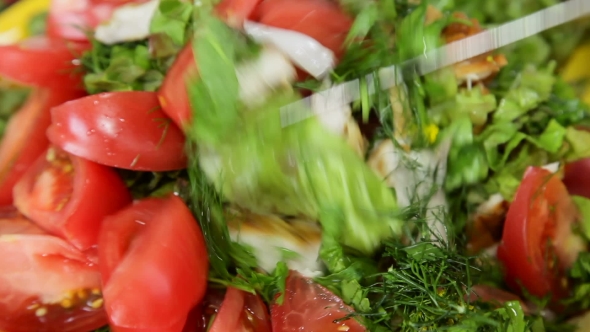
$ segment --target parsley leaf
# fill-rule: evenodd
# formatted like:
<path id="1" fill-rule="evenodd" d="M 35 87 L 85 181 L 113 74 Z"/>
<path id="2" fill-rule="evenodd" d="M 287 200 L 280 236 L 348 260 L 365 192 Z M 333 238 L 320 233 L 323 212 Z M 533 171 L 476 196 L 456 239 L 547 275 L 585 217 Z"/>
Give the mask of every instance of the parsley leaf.
<path id="1" fill-rule="evenodd" d="M 84 82 L 86 90 L 92 94 L 111 91 L 154 91 L 158 89 L 162 82 L 168 69 L 172 64 L 174 57 L 167 57 L 159 58 L 152 55 L 150 51 L 150 43 L 148 39 L 143 41 L 123 43 L 110 46 L 93 40 L 93 48 L 82 55 L 82 63 L 85 70 Z"/>

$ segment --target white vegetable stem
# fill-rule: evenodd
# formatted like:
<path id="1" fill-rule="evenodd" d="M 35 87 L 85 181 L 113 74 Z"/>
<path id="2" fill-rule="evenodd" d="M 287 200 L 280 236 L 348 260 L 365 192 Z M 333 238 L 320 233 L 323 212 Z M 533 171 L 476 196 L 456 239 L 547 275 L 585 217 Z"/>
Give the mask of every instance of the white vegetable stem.
<path id="1" fill-rule="evenodd" d="M 244 26 L 245 32 L 258 43 L 274 45 L 286 55 L 298 66 L 316 78 L 321 78 L 327 75 L 334 67 L 336 63 L 334 53 L 314 39 L 304 34 L 289 30 L 272 27 L 250 21 L 245 21 Z"/>
<path id="2" fill-rule="evenodd" d="M 296 70 L 289 60 L 278 50 L 271 46 L 265 46 L 260 54 L 256 59 L 239 64 L 236 69 L 236 72 L 239 83 L 239 95 L 242 102 L 249 107 L 253 107 L 263 104 L 267 98 L 276 89 L 283 86 L 289 86 L 296 78 Z"/>
<path id="3" fill-rule="evenodd" d="M 121 6 L 114 11 L 110 20 L 98 26 L 95 32 L 95 38 L 101 42 L 109 45 L 122 42 L 141 40 L 150 37 L 150 27 L 151 21 L 159 5 L 160 0 L 152 0 L 141 4 L 130 4 Z"/>

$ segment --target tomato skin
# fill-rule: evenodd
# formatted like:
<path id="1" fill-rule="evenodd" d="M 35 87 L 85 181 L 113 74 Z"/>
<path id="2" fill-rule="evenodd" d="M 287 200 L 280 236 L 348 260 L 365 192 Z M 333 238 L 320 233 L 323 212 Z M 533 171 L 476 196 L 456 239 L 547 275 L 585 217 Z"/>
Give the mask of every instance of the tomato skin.
<path id="1" fill-rule="evenodd" d="M 76 73 L 77 66 L 74 59 L 90 46 L 87 44 L 71 43 L 60 40 L 39 36 L 32 37 L 18 44 L 0 46 L 0 76 L 16 81 L 25 85 L 45 87 L 51 87 L 83 90 L 82 79 L 81 73 Z"/>
<path id="2" fill-rule="evenodd" d="M 585 197 L 590 199 L 590 179 L 587 175 L 590 171 L 590 158 L 586 158 L 565 165 L 565 173 L 563 181 L 571 195 L 576 195 Z"/>
<path id="3" fill-rule="evenodd" d="M 208 332 L 223 332 L 227 331 L 242 332 L 272 332 L 268 310 L 261 298 L 257 295 L 245 292 L 236 288 L 229 287 L 226 293 L 222 304 Z"/>
<path id="4" fill-rule="evenodd" d="M 174 63 L 168 72 L 158 92 L 158 98 L 164 111 L 176 124 L 179 128 L 185 128 L 192 120 L 192 112 L 186 85 L 187 80 L 196 77 L 198 74 L 197 68 L 191 44 L 188 44 L 178 55 Z"/>
<path id="5" fill-rule="evenodd" d="M 124 182 L 112 168 L 97 164 L 79 157 L 71 156 L 52 147 L 45 154 L 41 155 L 35 163 L 25 174 L 14 188 L 14 203 L 19 211 L 52 234 L 62 237 L 80 250 L 87 250 L 97 245 L 99 229 L 104 217 L 113 213 L 131 203 L 132 198 Z"/>
<path id="6" fill-rule="evenodd" d="M 9 216 L 4 216 L 0 218 L 0 236 L 4 235 L 17 234 L 27 234 L 31 235 L 35 234 L 40 235 L 48 235 L 45 231 L 17 212 Z"/>
<path id="7" fill-rule="evenodd" d="M 177 332 L 182 330 L 189 313 L 203 297 L 207 288 L 208 260 L 204 239 L 198 226 L 191 213 L 181 199 L 173 195 L 164 199 L 149 198 L 137 202 L 125 209 L 105 219 L 101 231 L 99 241 L 99 257 L 105 303 L 112 331 L 148 331 Z"/>
<path id="8" fill-rule="evenodd" d="M 483 284 L 473 285 L 471 289 L 472 292 L 467 297 L 470 302 L 477 301 L 484 302 L 500 306 L 507 302 L 512 301 L 516 301 L 520 302 L 521 307 L 526 314 L 533 313 L 524 302 L 521 298 L 514 294 L 498 288 Z"/>
<path id="9" fill-rule="evenodd" d="M 260 3 L 252 17 L 261 23 L 271 26 L 295 31 L 310 36 L 326 47 L 333 51 L 338 59 L 344 54 L 344 42 L 354 20 L 343 12 L 335 3 L 327 0 L 268 0 Z"/>
<path id="10" fill-rule="evenodd" d="M 215 10 L 218 16 L 227 24 L 232 27 L 238 29 L 242 29 L 244 21 L 252 16 L 256 7 L 262 0 L 223 0 L 216 6 Z"/>
<path id="11" fill-rule="evenodd" d="M 0 219 L 0 250 L 3 254 L 0 258 L 0 330 L 14 332 L 27 332 L 31 331 L 48 332 L 88 332 L 107 324 L 106 314 L 101 305 L 100 282 L 100 274 L 97 266 L 89 263 L 84 255 L 63 240 L 45 233 L 22 217 L 16 217 L 12 219 Z M 61 306 L 67 306 L 68 310 Z"/>
<path id="12" fill-rule="evenodd" d="M 521 285 L 531 294 L 538 297 L 543 297 L 550 294 L 555 302 L 566 295 L 568 291 L 564 272 L 573 262 L 580 251 L 584 249 L 581 240 L 573 235 L 571 227 L 578 217 L 576 208 L 565 187 L 557 176 L 544 169 L 537 167 L 530 167 L 526 172 L 523 180 L 509 209 L 504 227 L 502 240 L 498 248 L 497 256 L 505 268 L 505 280 L 509 287 L 516 292 L 522 292 Z M 556 259 L 557 263 L 551 263 L 548 259 Z"/>
<path id="13" fill-rule="evenodd" d="M 102 23 L 108 21 L 111 17 L 114 10 L 122 4 L 144 2 L 146 1 L 122 0 L 115 0 L 111 1 L 107 0 L 52 0 L 47 21 L 47 33 L 50 38 L 84 42 L 88 40 L 88 33 Z"/>
<path id="14" fill-rule="evenodd" d="M 72 91 L 52 89 L 34 89 L 23 107 L 14 115 L 10 118 L 3 137 L 0 141 L 0 206 L 12 205 L 13 199 L 13 187 L 25 172 L 46 149 L 50 144 L 44 132 L 51 122 L 49 109 L 68 100 L 80 97 L 82 93 L 78 91 Z"/>
<path id="15" fill-rule="evenodd" d="M 291 270 L 286 281 L 286 290 L 283 304 L 274 303 L 271 308 L 272 322 L 272 332 L 294 332 L 298 331 L 315 332 L 338 332 L 342 331 L 355 332 L 363 332 L 367 329 L 353 318 L 335 323 L 335 320 L 342 318 L 355 311 L 347 305 L 336 295 L 324 287 L 307 278 L 302 276 L 297 272 Z"/>
<path id="16" fill-rule="evenodd" d="M 68 40 L 81 41 L 86 41 L 87 39 L 86 30 L 90 29 L 87 16 L 90 4 L 89 0 L 52 0 L 51 3 L 47 20 L 47 34 L 50 38 L 59 39 L 63 38 Z"/>
<path id="17" fill-rule="evenodd" d="M 129 91 L 97 94 L 68 102 L 52 109 L 52 123 L 47 132 L 49 140 L 58 147 L 74 155 L 105 165 L 119 168 L 143 171 L 168 171 L 186 168 L 187 161 L 185 150 L 185 137 L 179 128 L 161 111 L 156 94 L 152 92 Z"/>

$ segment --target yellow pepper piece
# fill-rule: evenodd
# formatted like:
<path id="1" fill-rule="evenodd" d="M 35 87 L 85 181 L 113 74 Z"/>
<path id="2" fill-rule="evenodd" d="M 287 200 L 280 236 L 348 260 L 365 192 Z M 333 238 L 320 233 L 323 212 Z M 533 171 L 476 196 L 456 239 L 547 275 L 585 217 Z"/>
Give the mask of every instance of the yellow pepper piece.
<path id="1" fill-rule="evenodd" d="M 565 66 L 562 73 L 562 77 L 568 82 L 574 82 L 586 79 L 590 80 L 590 65 L 588 65 L 588 59 L 590 59 L 590 43 L 588 43 L 578 47 L 574 52 Z M 585 86 L 584 91 L 580 97 L 584 102 L 590 105 L 590 83 Z"/>
<path id="2" fill-rule="evenodd" d="M 424 129 L 425 133 L 425 134 L 428 139 L 430 143 L 434 143 L 436 140 L 438 136 L 439 132 L 439 127 L 433 124 L 430 124 Z"/>
<path id="3" fill-rule="evenodd" d="M 590 43 L 579 46 L 576 50 L 575 50 L 569 59 L 564 68 L 562 74 L 563 79 L 569 82 L 574 82 L 586 78 L 590 78 L 590 65 L 588 65 L 588 59 L 590 59 Z"/>
<path id="4" fill-rule="evenodd" d="M 21 0 L 0 13 L 0 45 L 6 45 L 15 43 L 25 38 L 29 35 L 29 31 L 28 26 L 32 18 L 48 10 L 50 5 L 50 0 Z"/>

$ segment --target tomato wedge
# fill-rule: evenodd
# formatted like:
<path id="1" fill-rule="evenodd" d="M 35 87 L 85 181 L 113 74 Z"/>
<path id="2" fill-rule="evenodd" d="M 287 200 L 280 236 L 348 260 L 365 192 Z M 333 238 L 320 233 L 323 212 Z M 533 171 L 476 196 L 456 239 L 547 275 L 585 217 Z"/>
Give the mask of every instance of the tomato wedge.
<path id="1" fill-rule="evenodd" d="M 590 158 L 586 158 L 565 165 L 565 173 L 563 181 L 571 195 L 576 195 L 585 197 L 590 199 L 590 179 L 587 175 L 590 171 Z"/>
<path id="2" fill-rule="evenodd" d="M 18 44 L 0 46 L 0 77 L 8 78 L 24 85 L 47 87 L 57 87 L 61 89 L 76 89 L 83 90 L 82 79 L 81 73 L 77 71 L 76 58 L 90 46 L 86 44 L 73 43 L 41 36 L 37 36 L 28 39 Z"/>
<path id="3" fill-rule="evenodd" d="M 72 154 L 101 164 L 119 168 L 144 171 L 168 171 L 186 168 L 185 139 L 180 129 L 161 111 L 156 93 L 132 91 L 130 92 L 117 92 L 97 94 L 68 102 L 52 109 L 52 124 L 47 132 L 50 142 Z"/>
<path id="4" fill-rule="evenodd" d="M 112 168 L 97 164 L 79 157 L 72 156 L 53 147 L 48 149 L 47 153 L 42 155 L 15 186 L 14 191 L 14 203 L 19 211 L 52 234 L 60 236 L 68 241 L 81 250 L 89 249 L 97 244 L 100 226 L 104 217 L 115 212 L 131 203 L 132 198 L 124 182 Z"/>
<path id="5" fill-rule="evenodd" d="M 16 217 L 12 219 L 0 219 L 0 259 L 0 330 L 14 332 L 45 331 L 82 332 L 91 331 L 105 325 L 107 321 L 100 290 L 100 274 L 97 266 L 90 264 L 80 252 L 63 240 L 45 233 L 22 217 Z"/>
<path id="6" fill-rule="evenodd" d="M 142 2 L 145 1 L 125 0 L 74 0 L 52 0 L 47 21 L 47 33 L 50 38 L 63 39 L 75 41 L 87 41 L 89 33 L 100 24 L 107 21 L 111 18 L 113 11 L 119 6 L 127 3 Z"/>
<path id="7" fill-rule="evenodd" d="M 290 332 L 295 331 L 318 332 L 339 332 L 343 331 L 354 332 L 362 332 L 367 330 L 358 321 L 352 318 L 345 320 L 336 322 L 336 321 L 355 311 L 351 307 L 347 305 L 336 295 L 324 287 L 318 284 L 294 271 L 291 270 L 286 282 L 286 292 L 282 306 L 277 303 L 273 304 L 271 309 L 272 319 L 272 332 Z"/>
<path id="8" fill-rule="evenodd" d="M 246 20 L 252 16 L 256 7 L 262 0 L 223 0 L 216 6 L 215 10 L 218 16 L 228 25 L 232 27 L 237 29 L 241 29 L 245 20 Z"/>
<path id="9" fill-rule="evenodd" d="M 226 293 L 222 304 L 208 332 L 224 332 L 228 331 L 239 332 L 272 332 L 268 310 L 261 298 L 257 295 L 252 294 L 229 286 Z"/>
<path id="10" fill-rule="evenodd" d="M 105 305 L 113 331 L 142 331 L 175 332 L 182 331 L 190 311 L 203 297 L 207 288 L 208 266 L 208 258 L 203 237 L 198 226 L 191 213 L 181 199 L 173 195 L 163 199 L 150 198 L 139 201 L 114 215 L 106 218 L 103 224 L 99 240 L 99 256 L 101 275 L 103 280 Z"/>
<path id="11" fill-rule="evenodd" d="M 77 41 L 86 41 L 89 28 L 88 13 L 90 6 L 90 0 L 52 0 L 50 6 L 47 22 L 47 35 L 52 38 L 62 38 Z"/>
<path id="12" fill-rule="evenodd" d="M 353 19 L 344 13 L 335 2 L 324 0 L 269 0 L 261 3 L 253 14 L 253 18 L 263 24 L 280 28 L 296 31 L 307 35 L 318 41 L 319 43 L 333 51 L 338 59 L 344 54 L 344 42 L 349 31 L 352 26 Z"/>
<path id="13" fill-rule="evenodd" d="M 0 217 L 0 235 L 19 234 L 30 234 L 47 235 L 47 233 L 42 229 L 23 216 L 17 212 L 7 215 Z"/>
<path id="14" fill-rule="evenodd" d="M 572 233 L 572 227 L 578 218 L 578 212 L 564 185 L 557 176 L 544 169 L 537 167 L 531 167 L 526 172 L 524 178 L 508 211 L 501 242 L 498 249 L 497 256 L 505 267 L 505 280 L 511 289 L 517 292 L 521 292 L 523 287 L 531 294 L 540 298 L 550 294 L 555 301 L 567 294 L 567 284 L 564 272 L 575 260 L 579 252 L 585 249 L 585 245 L 581 239 Z"/>
<path id="15" fill-rule="evenodd" d="M 36 159 L 46 150 L 49 145 L 45 132 L 51 121 L 49 109 L 66 101 L 80 97 L 82 92 L 70 91 L 63 89 L 37 89 L 32 92 L 24 106 L 11 117 L 0 142 L 0 206 L 10 205 L 13 201 L 13 186 Z"/>
<path id="16" fill-rule="evenodd" d="M 161 105 L 165 113 L 182 129 L 191 122 L 192 117 L 192 113 L 186 85 L 188 79 L 198 74 L 194 55 L 191 44 L 188 44 L 179 54 L 173 65 L 168 72 L 158 93 L 158 97 Z"/>

